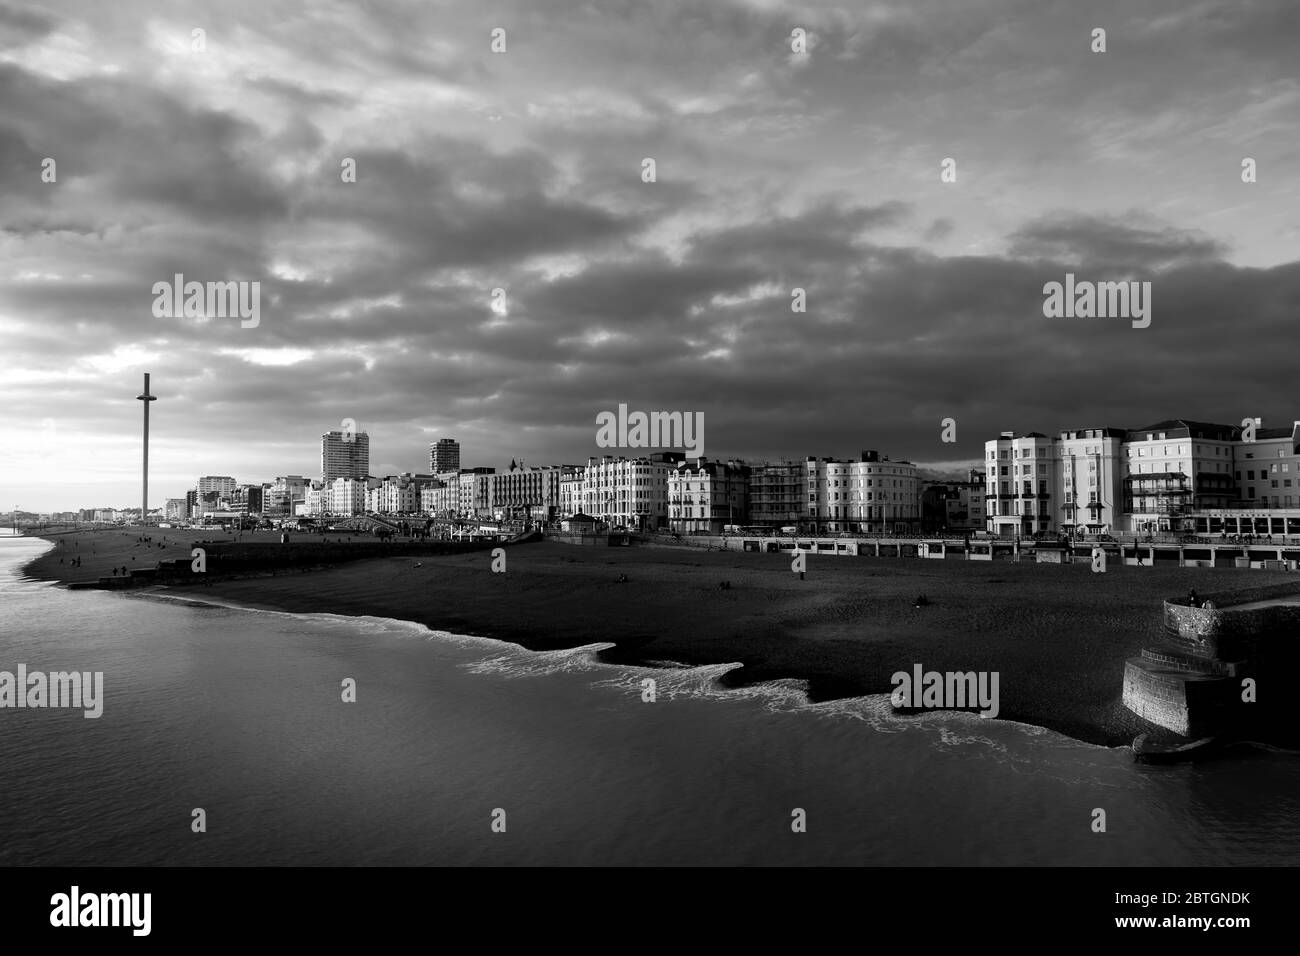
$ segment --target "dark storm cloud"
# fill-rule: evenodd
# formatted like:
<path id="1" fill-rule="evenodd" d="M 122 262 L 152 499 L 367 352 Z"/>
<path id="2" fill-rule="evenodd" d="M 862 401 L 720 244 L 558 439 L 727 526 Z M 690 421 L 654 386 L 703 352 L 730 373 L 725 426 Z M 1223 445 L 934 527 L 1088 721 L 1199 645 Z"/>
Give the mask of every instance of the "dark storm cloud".
<path id="1" fill-rule="evenodd" d="M 314 201 L 301 207 L 299 213 L 316 221 L 354 224 L 394 243 L 394 250 L 412 266 L 419 262 L 438 267 L 505 262 L 541 252 L 556 252 L 605 241 L 634 228 L 636 224 L 618 214 L 594 207 L 576 198 L 548 198 L 550 163 L 544 155 L 530 150 L 495 155 L 469 142 L 440 138 L 429 144 L 427 158 L 393 153 L 358 153 L 359 174 L 355 189 L 342 188 L 323 176 Z M 337 182 L 338 174 L 331 170 L 328 174 Z"/>

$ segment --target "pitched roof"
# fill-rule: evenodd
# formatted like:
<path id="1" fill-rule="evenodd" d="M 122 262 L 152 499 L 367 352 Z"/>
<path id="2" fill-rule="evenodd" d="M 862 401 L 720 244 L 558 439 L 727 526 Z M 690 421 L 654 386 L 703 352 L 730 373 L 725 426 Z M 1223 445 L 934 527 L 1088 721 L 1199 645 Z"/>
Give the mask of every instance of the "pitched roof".
<path id="1" fill-rule="evenodd" d="M 1256 432 L 1256 439 L 1258 440 L 1291 438 L 1294 433 L 1294 426 L 1288 427 L 1263 428 L 1257 427 Z"/>
<path id="2" fill-rule="evenodd" d="M 1130 441 L 1146 440 L 1146 433 L 1165 431 L 1167 437 L 1200 437 L 1223 440 L 1232 440 L 1239 436 L 1240 428 L 1236 426 L 1187 420 L 1165 420 L 1140 428 L 1130 430 L 1125 438 Z"/>

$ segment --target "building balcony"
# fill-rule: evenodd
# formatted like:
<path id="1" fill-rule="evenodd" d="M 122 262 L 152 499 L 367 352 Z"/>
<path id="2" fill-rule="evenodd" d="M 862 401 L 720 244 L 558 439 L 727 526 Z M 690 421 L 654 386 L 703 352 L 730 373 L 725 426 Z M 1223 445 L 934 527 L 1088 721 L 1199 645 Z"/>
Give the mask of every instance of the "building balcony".
<path id="1" fill-rule="evenodd" d="M 1139 496 L 1160 493 L 1189 491 L 1193 485 L 1187 480 L 1166 479 L 1162 478 L 1156 481 L 1130 482 L 1126 480 L 1125 493 Z"/>
<path id="2" fill-rule="evenodd" d="M 1124 482 L 1168 481 L 1171 480 L 1186 481 L 1191 477 L 1182 472 L 1149 472 L 1147 473 L 1136 473 L 1128 475 L 1124 477 Z"/>

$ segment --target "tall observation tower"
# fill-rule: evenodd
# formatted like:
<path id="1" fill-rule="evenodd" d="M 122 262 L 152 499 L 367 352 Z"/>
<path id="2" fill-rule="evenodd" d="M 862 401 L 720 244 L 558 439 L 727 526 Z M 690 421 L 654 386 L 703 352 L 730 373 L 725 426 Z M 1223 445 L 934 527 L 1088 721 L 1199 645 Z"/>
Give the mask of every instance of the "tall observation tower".
<path id="1" fill-rule="evenodd" d="M 142 508 L 141 521 L 142 525 L 147 525 L 148 505 L 149 428 L 149 411 L 150 403 L 158 399 L 150 394 L 150 373 L 145 372 L 143 393 L 136 398 L 143 402 L 143 441 Z"/>

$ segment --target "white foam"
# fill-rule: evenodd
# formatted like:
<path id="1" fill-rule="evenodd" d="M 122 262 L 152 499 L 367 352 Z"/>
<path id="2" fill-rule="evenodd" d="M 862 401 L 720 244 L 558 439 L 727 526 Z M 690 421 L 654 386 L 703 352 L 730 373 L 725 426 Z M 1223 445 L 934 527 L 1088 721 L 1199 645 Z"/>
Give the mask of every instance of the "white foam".
<path id="1" fill-rule="evenodd" d="M 511 649 L 494 657 L 459 665 L 472 673 L 496 675 L 508 679 L 543 676 L 560 673 L 570 673 L 591 671 L 606 666 L 597 660 L 596 656 L 600 651 L 617 646 L 611 643 L 603 642 L 566 649 L 532 652 L 517 645 L 504 645 Z M 492 642 L 500 646 L 504 642 Z"/>

